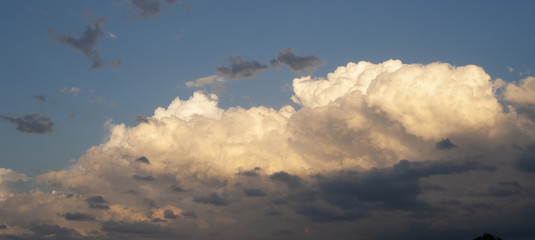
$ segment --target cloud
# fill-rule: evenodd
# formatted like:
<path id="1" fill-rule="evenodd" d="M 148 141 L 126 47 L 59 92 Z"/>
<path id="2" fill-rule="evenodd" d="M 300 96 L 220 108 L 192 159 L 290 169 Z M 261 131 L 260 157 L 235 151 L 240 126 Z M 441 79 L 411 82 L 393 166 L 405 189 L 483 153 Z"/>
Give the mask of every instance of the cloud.
<path id="1" fill-rule="evenodd" d="M 505 90 L 503 94 L 506 100 L 511 103 L 521 105 L 535 105 L 535 77 L 528 77 L 521 80 L 519 84 L 511 83 L 507 84 Z"/>
<path id="2" fill-rule="evenodd" d="M 216 75 L 209 75 L 211 76 L 204 77 L 197 79 L 194 81 L 190 81 L 186 82 L 186 86 L 189 87 L 200 87 L 211 84 L 216 83 L 220 83 L 224 81 L 224 78 L 220 76 Z"/>
<path id="3" fill-rule="evenodd" d="M 1 168 L 0 169 L 0 202 L 6 198 L 11 195 L 10 183 L 23 182 L 29 181 L 31 179 L 26 176 L 26 175 L 21 173 L 17 173 L 11 169 Z"/>
<path id="4" fill-rule="evenodd" d="M 161 11 L 162 4 L 160 0 L 130 0 L 130 2 L 132 9 L 139 11 L 141 17 L 144 18 L 149 17 L 153 17 L 160 13 Z M 175 5 L 178 1 L 179 0 L 165 0 L 166 3 L 171 6 Z"/>
<path id="5" fill-rule="evenodd" d="M 47 100 L 45 95 L 34 95 L 32 98 L 37 101 L 42 102 L 46 102 Z"/>
<path id="6" fill-rule="evenodd" d="M 271 60 L 271 64 L 273 67 L 280 68 L 281 64 L 286 64 L 292 71 L 297 72 L 303 73 L 310 72 L 314 72 L 317 68 L 325 63 L 324 61 L 313 55 L 305 56 L 297 56 L 294 52 L 293 48 L 288 48 L 283 50 L 279 53 L 277 57 Z"/>
<path id="7" fill-rule="evenodd" d="M 266 64 L 263 64 L 257 61 L 249 60 L 245 60 L 238 56 L 236 57 L 228 57 L 228 61 L 231 65 L 228 67 L 222 66 L 218 66 L 216 69 L 218 73 L 230 79 L 235 79 L 254 78 L 256 72 L 265 70 L 269 68 Z"/>
<path id="8" fill-rule="evenodd" d="M 109 37 L 112 39 L 115 39 L 119 37 L 111 32 L 107 32 L 109 33 Z"/>
<path id="9" fill-rule="evenodd" d="M 79 221 L 95 221 L 95 218 L 92 216 L 88 214 L 76 212 L 72 213 L 66 213 L 64 216 L 66 220 Z"/>
<path id="10" fill-rule="evenodd" d="M 496 229 L 503 238 L 534 238 L 535 232 L 529 224 L 534 215 L 532 169 L 535 135 L 533 118 L 519 112 L 503 96 L 486 72 L 479 66 L 453 66 L 446 63 L 404 64 L 396 59 L 377 64 L 367 62 L 349 63 L 320 78 L 300 77 L 293 81 L 294 100 L 302 106 L 296 109 L 289 105 L 278 109 L 261 106 L 220 108 L 217 95 L 197 91 L 189 98 L 176 98 L 167 106 L 158 108 L 137 125 L 106 123 L 110 135 L 100 144 L 92 147 L 74 163 L 63 169 L 46 172 L 35 179 L 47 192 L 37 189 L 22 193 L 11 192 L 7 182 L 5 198 L 0 202 L 0 221 L 7 229 L 0 229 L 0 238 L 39 239 L 45 233 L 31 230 L 43 224 L 74 239 L 94 238 L 99 239 L 228 239 L 269 239 L 275 237 L 297 239 L 351 239 L 358 235 L 368 239 L 417 239 L 436 235 L 468 240 L 485 229 Z"/>
<path id="11" fill-rule="evenodd" d="M 456 147 L 449 139 L 442 139 L 442 140 L 436 143 L 435 145 L 437 149 L 446 150 L 446 149 L 450 149 Z"/>
<path id="12" fill-rule="evenodd" d="M 61 92 L 67 94 L 72 94 L 73 96 L 77 96 L 81 91 L 81 89 L 77 87 L 73 87 L 69 88 L 68 87 L 64 87 L 58 90 Z"/>
<path id="13" fill-rule="evenodd" d="M 7 121 L 17 125 L 16 130 L 23 133 L 28 133 L 41 134 L 52 133 L 54 124 L 48 116 L 35 113 L 31 114 L 26 114 L 20 117 L 13 117 L 6 115 L 0 115 L 0 120 Z"/>
<path id="14" fill-rule="evenodd" d="M 98 51 L 94 49 L 98 41 L 103 37 L 104 33 L 102 26 L 106 20 L 100 19 L 95 21 L 94 22 L 94 27 L 87 26 L 83 34 L 78 38 L 76 38 L 69 33 L 66 35 L 62 35 L 50 28 L 48 32 L 50 37 L 60 43 L 70 46 L 79 51 L 83 53 L 86 57 L 92 61 L 92 65 L 90 69 L 97 69 L 104 66 L 104 62 L 100 55 Z"/>

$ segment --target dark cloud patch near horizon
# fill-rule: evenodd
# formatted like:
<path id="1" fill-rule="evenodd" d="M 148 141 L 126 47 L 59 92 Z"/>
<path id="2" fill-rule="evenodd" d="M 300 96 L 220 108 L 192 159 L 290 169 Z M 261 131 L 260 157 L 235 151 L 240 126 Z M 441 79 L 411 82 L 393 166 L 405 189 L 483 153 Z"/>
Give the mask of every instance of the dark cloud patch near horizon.
<path id="1" fill-rule="evenodd" d="M 91 215 L 84 213 L 74 212 L 76 213 L 66 213 L 64 216 L 64 217 L 66 220 L 81 221 L 95 221 L 95 218 Z"/>
<path id="2" fill-rule="evenodd" d="M 96 209 L 109 209 L 109 207 L 106 203 L 108 202 L 101 196 L 96 195 L 98 196 L 93 196 L 86 199 L 86 201 L 89 205 L 89 208 Z"/>
<path id="3" fill-rule="evenodd" d="M 534 151 L 530 151 L 529 153 L 524 154 L 517 158 L 514 162 L 514 166 L 519 170 L 525 172 L 531 173 L 535 173 L 535 153 Z"/>
<path id="4" fill-rule="evenodd" d="M 280 68 L 282 64 L 286 64 L 292 71 L 297 72 L 303 73 L 308 72 L 314 72 L 317 68 L 326 63 L 315 55 L 303 56 L 297 56 L 294 52 L 293 48 L 288 48 L 283 50 L 279 53 L 277 57 L 271 60 L 271 65 L 276 68 Z"/>
<path id="5" fill-rule="evenodd" d="M 160 0 L 130 0 L 130 2 L 132 9 L 139 11 L 140 15 L 140 17 L 145 18 L 151 17 L 155 16 L 161 12 L 162 4 Z M 172 6 L 179 2 L 178 0 L 165 0 L 165 1 L 168 5 Z"/>
<path id="6" fill-rule="evenodd" d="M 177 215 L 171 210 L 165 210 L 164 213 L 164 218 L 169 219 L 178 219 L 179 215 Z"/>
<path id="7" fill-rule="evenodd" d="M 320 196 L 333 205 L 343 208 L 352 208 L 362 203 L 374 203 L 379 209 L 396 209 L 416 212 L 433 210 L 431 206 L 418 198 L 424 191 L 418 180 L 422 178 L 437 175 L 448 175 L 461 173 L 476 170 L 492 171 L 496 169 L 480 164 L 476 160 L 454 161 L 441 161 L 411 162 L 407 160 L 402 160 L 391 168 L 381 169 L 377 169 L 362 173 L 351 171 L 346 171 L 330 176 L 321 176 L 318 180 L 318 186 L 322 193 Z"/>
<path id="8" fill-rule="evenodd" d="M 252 60 L 245 60 L 238 56 L 230 57 L 226 60 L 230 63 L 229 67 L 222 66 L 218 66 L 216 69 L 218 73 L 230 79 L 235 79 L 254 78 L 256 72 L 265 70 L 269 68 L 269 66 L 260 62 Z"/>
<path id="9" fill-rule="evenodd" d="M 56 41 L 62 44 L 70 46 L 79 51 L 83 53 L 85 57 L 86 57 L 92 61 L 91 70 L 97 69 L 103 67 L 105 63 L 101 57 L 99 52 L 94 49 L 97 43 L 104 35 L 103 25 L 105 22 L 104 18 L 93 21 L 94 23 L 93 27 L 87 25 L 85 30 L 79 38 L 75 38 L 69 31 L 66 35 L 62 35 L 53 29 L 49 29 L 48 32 L 49 36 Z M 120 65 L 122 61 L 118 60 L 111 64 L 114 65 Z"/>
<path id="10" fill-rule="evenodd" d="M 210 204 L 216 206 L 225 206 L 229 204 L 230 202 L 229 200 L 223 197 L 219 196 L 219 194 L 212 192 L 211 194 L 203 196 L 200 196 L 193 199 L 194 202 L 205 204 Z"/>
<path id="11" fill-rule="evenodd" d="M 104 238 L 95 238 L 88 236 L 82 236 L 80 233 L 73 229 L 64 227 L 57 225 L 42 224 L 32 223 L 29 228 L 29 232 L 21 235 L 16 235 L 4 234 L 0 235 L 0 240 L 34 240 L 38 239 L 57 240 L 73 240 L 82 239 L 86 240 L 101 239 L 106 239 Z"/>
<path id="12" fill-rule="evenodd" d="M 447 139 L 443 139 L 435 144 L 435 146 L 437 149 L 444 150 L 451 149 L 457 147 L 457 146 L 452 143 L 449 138 L 445 138 Z"/>
<path id="13" fill-rule="evenodd" d="M 7 121 L 17 125 L 16 130 L 23 133 L 28 133 L 41 134 L 52 133 L 54 124 L 48 116 L 35 113 L 30 114 L 26 114 L 20 117 L 13 117 L 5 115 L 0 115 L 0 120 Z"/>
<path id="14" fill-rule="evenodd" d="M 115 222 L 117 221 L 108 221 L 102 223 L 102 231 L 114 234 L 130 234 L 138 236 L 158 238 L 165 237 L 171 237 L 172 231 L 170 228 L 165 227 L 155 224 L 153 224 L 147 221 L 129 222 L 121 221 Z"/>

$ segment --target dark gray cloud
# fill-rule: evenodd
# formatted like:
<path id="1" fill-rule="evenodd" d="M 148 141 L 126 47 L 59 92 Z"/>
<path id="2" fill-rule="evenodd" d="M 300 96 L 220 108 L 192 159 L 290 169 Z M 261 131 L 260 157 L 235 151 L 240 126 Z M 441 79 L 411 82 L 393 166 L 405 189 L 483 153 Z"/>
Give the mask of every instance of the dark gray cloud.
<path id="1" fill-rule="evenodd" d="M 535 173 L 535 152 L 531 151 L 530 152 L 523 154 L 519 157 L 516 159 L 514 163 L 516 168 L 521 171 L 533 173 Z"/>
<path id="2" fill-rule="evenodd" d="M 109 209 L 109 207 L 106 203 L 108 202 L 101 196 L 93 196 L 88 198 L 87 197 L 86 201 L 89 205 L 89 208 L 96 209 Z"/>
<path id="3" fill-rule="evenodd" d="M 3 224 L 0 224 L 0 229 L 7 229 L 7 225 Z"/>
<path id="4" fill-rule="evenodd" d="M 30 233 L 26 233 L 21 235 L 12 235 L 6 234 L 0 235 L 0 240 L 38 240 L 42 239 L 53 240 L 73 240 L 83 239 L 87 240 L 100 239 L 108 239 L 106 238 L 95 238 L 88 236 L 82 236 L 80 233 L 73 229 L 62 227 L 58 225 L 41 224 L 34 224 L 29 227 Z"/>
<path id="5" fill-rule="evenodd" d="M 448 139 L 443 139 L 435 144 L 436 148 L 438 149 L 445 150 L 449 149 L 454 148 L 457 146 L 455 145 L 447 138 Z"/>
<path id="6" fill-rule="evenodd" d="M 144 156 L 142 156 L 138 158 L 135 160 L 137 162 L 146 164 L 150 164 L 150 161 Z"/>
<path id="7" fill-rule="evenodd" d="M 114 234 L 130 234 L 138 236 L 149 237 L 156 237 L 154 238 L 163 237 L 171 237 L 172 232 L 170 228 L 162 227 L 156 224 L 153 224 L 147 221 L 131 222 L 126 222 L 122 221 L 118 222 L 113 221 L 110 221 L 102 223 L 102 231 Z"/>
<path id="8" fill-rule="evenodd" d="M 64 217 L 66 220 L 83 221 L 95 221 L 95 218 L 91 215 L 84 213 L 80 213 L 76 212 L 74 213 L 66 213 L 64 216 Z"/>
<path id="9" fill-rule="evenodd" d="M 286 64 L 292 71 L 297 72 L 303 73 L 308 72 L 313 72 L 320 66 L 324 64 L 324 61 L 313 55 L 305 56 L 297 56 L 294 52 L 293 48 L 288 48 L 283 50 L 279 53 L 277 57 L 271 60 L 271 64 L 273 67 L 280 68 L 282 64 Z"/>
<path id="10" fill-rule="evenodd" d="M 37 101 L 42 102 L 46 102 L 47 100 L 45 95 L 37 94 L 35 96 L 34 94 L 32 98 Z"/>
<path id="11" fill-rule="evenodd" d="M 178 219 L 179 215 L 177 215 L 171 210 L 165 210 L 164 213 L 164 218 L 169 219 Z"/>
<path id="12" fill-rule="evenodd" d="M 216 206 L 224 206 L 229 204 L 231 202 L 230 201 L 223 197 L 219 196 L 220 195 L 212 191 L 212 193 L 206 196 L 200 196 L 193 199 L 194 202 L 206 204 L 210 204 Z"/>
<path id="13" fill-rule="evenodd" d="M 255 188 L 244 188 L 243 191 L 247 197 L 261 197 L 266 196 L 266 194 L 263 190 Z"/>
<path id="14" fill-rule="evenodd" d="M 237 174 L 240 175 L 241 175 L 249 177 L 254 177 L 258 176 L 258 173 L 256 173 L 262 169 L 258 167 L 255 167 L 254 169 L 246 171 L 241 171 Z"/>
<path id="15" fill-rule="evenodd" d="M 144 123 L 145 123 L 149 122 L 149 118 L 145 117 L 141 115 L 136 115 L 135 119 L 134 117 L 133 123 L 137 124 Z"/>
<path id="16" fill-rule="evenodd" d="M 196 213 L 192 211 L 184 211 L 183 213 L 182 211 L 182 216 L 184 216 L 186 218 L 193 219 L 197 217 Z"/>
<path id="17" fill-rule="evenodd" d="M 139 11 L 141 17 L 143 18 L 148 17 L 152 17 L 160 13 L 161 11 L 162 5 L 162 1 L 158 0 L 132 0 L 130 1 L 132 8 L 138 11 Z M 174 5 L 179 1 L 177 0 L 165 0 L 165 2 L 169 5 Z"/>
<path id="18" fill-rule="evenodd" d="M 104 35 L 103 25 L 105 21 L 104 19 L 100 19 L 95 21 L 93 27 L 87 25 L 83 34 L 79 38 L 75 38 L 69 31 L 66 35 L 62 35 L 53 29 L 49 29 L 49 36 L 60 43 L 70 46 L 79 51 L 83 53 L 86 57 L 92 61 L 92 65 L 89 69 L 97 69 L 104 66 L 105 64 L 98 51 L 94 49 L 97 43 Z M 113 64 L 118 65 L 122 63 L 118 60 Z"/>
<path id="19" fill-rule="evenodd" d="M 216 69 L 220 74 L 228 78 L 233 79 L 254 78 L 256 72 L 265 70 L 269 68 L 266 64 L 260 63 L 257 61 L 245 61 L 242 57 L 236 56 L 238 57 L 229 57 L 227 62 L 231 63 L 229 67 L 219 66 Z"/>
<path id="20" fill-rule="evenodd" d="M 145 176 L 135 175 L 132 177 L 136 180 L 141 181 L 153 181 L 155 180 L 154 177 L 150 176 L 151 175 Z"/>
<path id="21" fill-rule="evenodd" d="M 291 175 L 283 171 L 282 171 L 275 173 L 270 176 L 270 179 L 275 181 L 279 181 L 285 183 L 288 187 L 292 188 L 296 188 L 301 186 L 303 182 L 301 178 L 299 176 Z"/>
<path id="22" fill-rule="evenodd" d="M 54 124 L 48 116 L 34 113 L 32 114 L 27 114 L 20 117 L 13 117 L 5 115 L 0 115 L 0 119 L 6 121 L 10 122 L 17 125 L 16 130 L 23 133 L 28 133 L 41 134 L 52 133 Z"/>

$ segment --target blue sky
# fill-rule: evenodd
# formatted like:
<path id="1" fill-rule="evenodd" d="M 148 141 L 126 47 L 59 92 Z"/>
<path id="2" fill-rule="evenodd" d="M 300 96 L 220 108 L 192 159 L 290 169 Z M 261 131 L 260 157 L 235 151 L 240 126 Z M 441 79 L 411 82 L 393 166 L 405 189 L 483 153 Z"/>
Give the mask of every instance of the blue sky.
<path id="1" fill-rule="evenodd" d="M 109 138 L 121 123 L 134 128 L 140 124 L 135 118 L 161 119 L 154 111 L 159 107 L 165 108 L 177 98 L 187 100 L 197 91 L 216 94 L 219 109 L 263 107 L 279 110 L 288 104 L 296 111 L 311 109 L 328 104 L 307 105 L 307 90 L 297 93 L 294 78 L 309 76 L 313 79 L 325 79 L 340 66 L 365 61 L 375 64 L 398 59 L 405 64 L 448 63 L 452 68 L 473 65 L 481 67 L 490 77 L 493 95 L 503 109 L 513 106 L 520 115 L 525 114 L 527 120 L 518 120 L 517 127 L 526 122 L 532 123 L 534 115 L 527 78 L 535 75 L 535 2 L 531 1 L 222 1 L 185 0 L 181 1 L 143 1 L 131 0 L 94 1 L 41 0 L 37 1 L 4 1 L 1 10 L 0 78 L 2 85 L 0 92 L 0 167 L 27 176 L 32 188 L 37 176 L 79 165 L 79 159 L 91 159 L 88 149 L 101 147 L 108 152 Z M 438 137 L 412 130 L 406 119 L 395 114 L 411 115 L 404 111 L 390 113 L 390 120 L 401 124 L 408 134 L 426 143 L 437 143 L 456 134 Z M 281 60 L 279 68 L 271 63 L 286 50 L 292 54 L 295 65 L 300 59 L 307 69 L 290 68 L 292 61 Z M 528 135 L 505 145 L 533 146 L 533 136 L 528 134 L 529 130 L 517 130 Z M 209 76 L 221 80 L 201 86 L 189 87 L 185 84 Z M 244 67 L 232 70 L 232 58 L 241 57 L 243 63 L 258 64 L 258 68 Z M 25 131 L 18 129 L 24 115 L 36 122 Z M 248 68 L 254 75 L 233 77 L 222 69 L 242 73 Z M 93 31 L 94 42 L 82 41 L 86 30 Z M 54 127 L 40 132 L 35 128 L 51 121 Z M 302 156 L 324 158 L 313 151 Z M 376 107 L 388 112 L 388 107 L 381 102 Z M 422 160 L 425 154 L 404 156 Z M 382 166 L 387 170 L 397 166 L 393 163 Z M 98 53 L 100 58 L 92 58 L 86 54 Z M 319 112 L 306 121 L 323 116 Z M 211 102 L 210 98 L 199 98 L 201 102 Z M 303 89 L 313 89 L 312 85 L 303 85 Z M 203 202 L 202 198 L 193 198 L 193 202 Z M 6 220 L 5 226 L 16 226 Z M 101 197 L 106 193 L 92 193 Z M 522 89 L 515 92 L 513 85 Z M 100 65 L 92 69 L 96 61 Z"/>

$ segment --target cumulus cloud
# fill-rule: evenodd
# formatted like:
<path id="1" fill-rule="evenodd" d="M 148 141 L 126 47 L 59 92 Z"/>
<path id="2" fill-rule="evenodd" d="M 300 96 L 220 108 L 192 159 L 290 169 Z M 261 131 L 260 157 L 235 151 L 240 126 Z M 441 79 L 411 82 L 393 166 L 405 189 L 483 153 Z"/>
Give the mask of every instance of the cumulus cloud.
<path id="1" fill-rule="evenodd" d="M 528 77 L 521 80 L 519 84 L 511 83 L 507 84 L 505 90 L 503 94 L 506 100 L 511 103 L 521 105 L 535 105 L 535 77 Z"/>
<path id="2" fill-rule="evenodd" d="M 130 0 L 130 2 L 132 10 L 135 10 L 139 12 L 140 16 L 140 17 L 144 18 L 149 17 L 153 17 L 161 12 L 162 4 L 162 2 L 166 2 L 167 4 L 171 6 L 175 5 L 178 1 L 179 0 L 167 0 L 163 1 L 157 0 Z"/>
<path id="3" fill-rule="evenodd" d="M 245 60 L 238 56 L 234 57 L 228 57 L 228 61 L 231 65 L 228 67 L 222 66 L 218 66 L 216 69 L 218 73 L 230 79 L 254 78 L 256 72 L 265 70 L 269 68 L 267 65 L 253 60 Z"/>
<path id="4" fill-rule="evenodd" d="M 73 96 L 77 96 L 81 91 L 81 89 L 77 87 L 73 87 L 67 88 L 69 87 L 64 87 L 58 90 L 61 92 L 67 94 L 72 94 Z"/>
<path id="5" fill-rule="evenodd" d="M 11 194 L 9 183 L 24 182 L 30 180 L 26 175 L 21 173 L 17 173 L 10 169 L 2 168 L 0 168 L 0 201 L 4 200 L 7 197 Z"/>
<path id="6" fill-rule="evenodd" d="M 292 71 L 301 73 L 314 72 L 317 68 L 325 63 L 324 61 L 313 55 L 305 56 L 297 56 L 294 52 L 293 48 L 288 48 L 283 50 L 279 53 L 277 57 L 271 60 L 271 64 L 273 67 L 280 68 L 282 64 L 286 64 Z"/>
<path id="7" fill-rule="evenodd" d="M 9 193 L 0 204 L 0 224 L 7 226 L 0 230 L 0 238 L 14 236 L 23 239 L 39 238 L 57 232 L 71 239 L 95 238 L 100 239 L 249 239 L 253 238 L 320 239 L 353 239 L 355 235 L 367 239 L 415 239 L 421 236 L 446 236 L 450 239 L 468 239 L 480 233 L 482 228 L 496 230 L 503 237 L 512 236 L 511 231 L 522 230 L 516 237 L 529 239 L 535 237 L 530 220 L 533 216 L 533 188 L 535 132 L 533 120 L 499 99 L 495 84 L 481 67 L 470 65 L 457 67 L 446 63 L 404 64 L 396 59 L 377 64 L 367 62 L 349 63 L 322 78 L 300 77 L 293 80 L 294 101 L 302 106 L 297 110 L 290 106 L 275 109 L 261 106 L 249 108 L 233 107 L 226 109 L 219 107 L 217 96 L 197 91 L 188 99 L 175 98 L 167 107 L 160 107 L 135 126 L 108 122 L 109 136 L 102 144 L 92 147 L 72 165 L 65 169 L 46 173 L 37 178 L 37 182 L 55 190 L 52 194 L 37 190 L 21 194 Z"/>
<path id="8" fill-rule="evenodd" d="M 2 120 L 13 123 L 17 126 L 16 130 L 23 133 L 28 133 L 41 134 L 52 133 L 54 124 L 48 116 L 35 113 L 31 114 L 26 114 L 22 116 L 18 117 L 14 117 L 6 115 L 0 115 L 0 120 Z"/>

